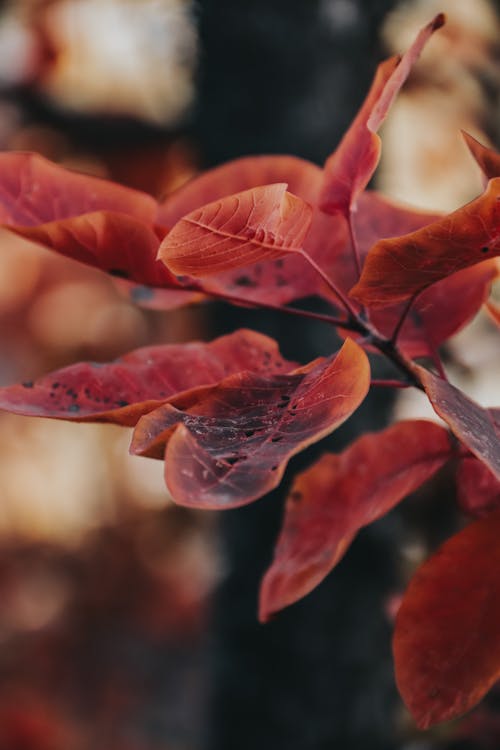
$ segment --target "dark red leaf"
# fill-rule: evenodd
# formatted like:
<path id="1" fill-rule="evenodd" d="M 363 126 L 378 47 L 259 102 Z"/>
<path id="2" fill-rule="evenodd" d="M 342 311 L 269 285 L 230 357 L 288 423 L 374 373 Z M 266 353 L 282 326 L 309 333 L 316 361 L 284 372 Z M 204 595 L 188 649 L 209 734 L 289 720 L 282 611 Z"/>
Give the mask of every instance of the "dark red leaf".
<path id="1" fill-rule="evenodd" d="M 165 457 L 167 485 L 174 499 L 180 504 L 203 508 L 228 508 L 247 504 L 274 488 L 280 482 L 287 463 L 292 456 L 331 432 L 349 417 L 363 400 L 369 387 L 369 366 L 366 354 L 353 342 L 348 340 L 336 356 L 314 362 L 289 374 L 264 377 L 257 374 L 244 373 L 228 378 L 217 386 L 193 393 L 191 397 L 160 408 L 140 420 L 134 433 L 132 448 L 134 453 L 159 456 L 166 443 Z"/>
<path id="2" fill-rule="evenodd" d="M 409 50 L 401 57 L 393 57 L 380 64 L 370 90 L 359 112 L 334 153 L 330 156 L 325 165 L 325 176 L 320 201 L 321 209 L 328 213 L 339 211 L 347 215 L 373 175 L 380 157 L 381 145 L 377 131 L 383 122 L 395 97 L 407 78 L 413 66 L 432 33 L 443 25 L 445 19 L 443 14 L 438 14 L 432 22 L 422 29 Z"/>
<path id="3" fill-rule="evenodd" d="M 398 345 L 407 356 L 412 358 L 431 356 L 440 345 L 472 319 L 488 296 L 492 280 L 498 275 L 495 258 L 457 273 L 437 283 L 422 293 L 415 302 L 398 337 Z M 362 263 L 372 246 L 381 238 L 393 237 L 418 229 L 439 219 L 439 215 L 414 210 L 390 201 L 374 191 L 367 191 L 360 196 L 358 207 L 352 218 Z M 334 259 L 331 263 L 331 276 L 343 292 L 347 293 L 357 279 L 357 272 L 350 242 L 346 241 L 341 252 L 332 253 Z M 403 313 L 405 304 L 400 303 L 370 311 L 370 320 L 381 334 L 390 337 Z M 310 239 L 320 245 L 323 237 L 319 235 Z"/>
<path id="4" fill-rule="evenodd" d="M 500 676 L 500 513 L 496 513 L 471 525 L 453 537 L 419 569 L 409 585 L 396 619 L 394 638 L 394 650 L 396 678 L 401 695 L 420 728 L 425 729 L 437 723 L 458 717 L 476 704 Z"/>
<path id="5" fill-rule="evenodd" d="M 36 154 L 17 152 L 0 153 L 0 223 L 10 226 L 34 226 L 98 211 L 109 211 L 123 213 L 145 223 L 153 224 L 156 220 L 157 204 L 152 197 L 144 193 L 111 182 L 86 175 L 76 173 L 59 166 Z"/>
<path id="6" fill-rule="evenodd" d="M 414 358 L 427 356 L 432 357 L 440 345 L 464 327 L 478 312 L 490 293 L 491 285 L 498 273 L 493 259 L 463 270 L 438 282 L 427 289 L 416 299 L 403 325 L 398 338 L 398 345 L 407 357 Z M 372 322 L 380 332 L 387 336 L 391 336 L 397 322 L 404 311 L 404 304 L 372 310 L 370 316 Z"/>
<path id="7" fill-rule="evenodd" d="M 0 408 L 14 413 L 79 421 L 93 421 L 110 422 L 125 425 L 134 425 L 141 415 L 156 408 L 174 396 L 200 386 L 217 383 L 231 374 L 242 371 L 259 372 L 264 376 L 287 371 L 296 366 L 281 357 L 276 342 L 265 336 L 249 330 L 241 330 L 208 343 L 194 342 L 141 348 L 109 364 L 79 363 L 51 373 L 34 382 L 0 388 Z"/>
<path id="8" fill-rule="evenodd" d="M 437 376 L 420 366 L 415 366 L 418 375 L 433 407 L 436 412 L 448 425 L 452 431 L 467 448 L 494 473 L 500 481 L 500 409 L 485 409 L 470 399 L 461 391 L 443 379 Z"/>
<path id="9" fill-rule="evenodd" d="M 262 582 L 260 601 L 260 619 L 266 621 L 277 611 L 300 599 L 316 587 L 339 561 L 360 529 L 385 514 L 407 495 L 415 490 L 443 465 L 452 453 L 449 435 L 445 429 L 429 421 L 410 421 L 398 423 L 379 433 L 364 435 L 339 455 L 325 454 L 309 469 L 297 476 L 288 497 L 283 527 L 276 546 L 274 560 Z"/>
<path id="10" fill-rule="evenodd" d="M 312 218 L 312 209 L 307 203 L 286 191 L 286 183 L 280 183 L 250 189 L 212 202 L 192 212 L 180 220 L 161 243 L 158 257 L 175 273 L 197 277 L 211 275 L 223 271 L 253 264 L 261 260 L 275 260 L 291 252 L 300 251 Z"/>
<path id="11" fill-rule="evenodd" d="M 484 464 L 473 456 L 469 455 L 461 458 L 457 472 L 457 501 L 463 511 L 472 517 L 481 518 L 496 510 L 500 509 L 500 482 Z"/>
<path id="12" fill-rule="evenodd" d="M 353 298 L 369 307 L 378 307 L 404 301 L 436 282 L 458 271 L 500 254 L 500 177 L 490 181 L 486 190 L 480 197 L 454 212 L 412 233 L 402 237 L 380 240 L 368 254 L 361 277 L 350 293 Z"/>
<path id="13" fill-rule="evenodd" d="M 485 175 L 489 179 L 500 176 L 500 155 L 492 149 L 487 148 L 469 134 L 463 131 L 461 132 L 473 156 Z"/>
<path id="14" fill-rule="evenodd" d="M 289 192 L 316 206 L 322 178 L 322 170 L 310 162 L 290 156 L 271 155 L 246 157 L 235 160 L 207 172 L 195 178 L 166 199 L 160 208 L 159 221 L 170 228 L 184 216 L 207 203 L 219 200 L 229 195 L 256 187 L 279 182 L 287 183 Z M 250 265 L 243 269 L 230 270 L 203 279 L 203 289 L 219 294 L 239 297 L 250 302 L 280 304 L 326 291 L 320 277 L 301 255 L 294 254 L 272 261 L 264 261 Z M 332 271 L 335 255 L 348 239 L 343 223 L 314 210 L 311 228 L 304 241 L 304 249 L 327 273 Z"/>

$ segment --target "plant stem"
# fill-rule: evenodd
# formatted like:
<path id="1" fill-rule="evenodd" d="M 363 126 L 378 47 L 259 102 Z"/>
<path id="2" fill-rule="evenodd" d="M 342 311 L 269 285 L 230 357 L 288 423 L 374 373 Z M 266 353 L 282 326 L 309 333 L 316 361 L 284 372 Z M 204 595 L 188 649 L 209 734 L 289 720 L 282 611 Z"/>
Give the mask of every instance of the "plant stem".
<path id="1" fill-rule="evenodd" d="M 320 276 L 337 298 L 349 314 L 352 319 L 358 319 L 358 314 L 346 296 L 315 261 L 303 250 L 299 251 L 302 256 Z"/>
<path id="2" fill-rule="evenodd" d="M 350 210 L 347 218 L 352 248 L 358 279 L 361 275 L 361 262 L 359 248 L 356 238 L 353 224 L 352 219 L 352 210 Z"/>
<path id="3" fill-rule="evenodd" d="M 371 379 L 371 385 L 374 386 L 385 387 L 402 388 L 406 388 L 411 386 L 413 384 L 406 381 L 402 381 L 394 379 Z"/>
<path id="4" fill-rule="evenodd" d="M 244 298 L 210 290 L 207 294 L 216 299 L 230 303 L 258 309 L 268 309 L 293 315 L 311 319 L 326 323 L 330 325 L 346 328 L 347 330 L 359 331 L 358 326 L 352 327 L 350 319 L 337 317 L 327 314 L 308 311 L 293 307 L 279 305 L 268 302 L 254 301 Z"/>

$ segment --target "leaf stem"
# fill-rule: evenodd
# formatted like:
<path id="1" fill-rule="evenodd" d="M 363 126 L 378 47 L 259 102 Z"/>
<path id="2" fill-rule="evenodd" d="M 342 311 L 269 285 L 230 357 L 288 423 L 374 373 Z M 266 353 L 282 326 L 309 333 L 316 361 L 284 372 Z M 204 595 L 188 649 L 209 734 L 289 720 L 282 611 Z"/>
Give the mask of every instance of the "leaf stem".
<path id="1" fill-rule="evenodd" d="M 359 248 L 356 237 L 353 223 L 352 218 L 352 211 L 350 208 L 347 218 L 351 243 L 358 279 L 361 275 L 361 260 L 360 255 Z"/>
<path id="2" fill-rule="evenodd" d="M 342 318 L 322 313 L 317 313 L 293 307 L 279 305 L 268 302 L 254 301 L 234 295 L 230 295 L 212 290 L 205 292 L 215 299 L 252 308 L 259 308 L 272 310 L 323 322 L 331 325 L 345 328 L 349 330 L 358 331 L 358 325 L 352 326 L 349 318 Z"/>
<path id="3" fill-rule="evenodd" d="M 302 248 L 299 252 L 310 265 L 320 276 L 337 298 L 349 314 L 352 320 L 358 320 L 358 314 L 346 296 L 315 261 Z"/>
<path id="4" fill-rule="evenodd" d="M 395 346 L 399 335 L 406 320 L 413 304 L 420 293 L 420 290 L 411 296 L 407 302 L 390 338 L 391 343 Z"/>
<path id="5" fill-rule="evenodd" d="M 411 387 L 412 383 L 395 379 L 371 379 L 371 386 L 387 387 L 400 388 L 404 388 Z"/>

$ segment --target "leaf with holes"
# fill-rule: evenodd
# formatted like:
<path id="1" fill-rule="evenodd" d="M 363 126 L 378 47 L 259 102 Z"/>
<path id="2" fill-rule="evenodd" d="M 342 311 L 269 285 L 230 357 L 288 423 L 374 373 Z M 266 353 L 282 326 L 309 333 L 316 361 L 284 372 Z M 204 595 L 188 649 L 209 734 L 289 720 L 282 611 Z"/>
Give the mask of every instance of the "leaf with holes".
<path id="1" fill-rule="evenodd" d="M 496 510 L 500 510 L 500 482 L 488 468 L 485 464 L 472 455 L 461 457 L 458 468 L 456 481 L 457 489 L 457 502 L 464 513 L 476 518 L 481 518 Z"/>
<path id="2" fill-rule="evenodd" d="M 360 529 L 382 516 L 434 474 L 451 457 L 451 446 L 447 430 L 433 423 L 426 421 L 399 422 L 379 433 L 364 435 L 340 454 L 325 454 L 310 468 L 296 477 L 287 501 L 283 527 L 275 549 L 274 560 L 262 582 L 260 598 L 260 619 L 266 621 L 276 612 L 301 598 L 314 589 L 337 564 Z"/>
<path id="3" fill-rule="evenodd" d="M 420 366 L 415 365 L 415 370 L 435 411 L 448 425 L 457 438 L 481 461 L 492 471 L 496 478 L 500 480 L 500 409 L 496 408 L 485 409 L 470 399 L 461 391 L 445 380 L 437 376 Z"/>
<path id="4" fill-rule="evenodd" d="M 296 365 L 281 358 L 276 341 L 250 330 L 241 330 L 207 343 L 199 342 L 155 346 L 138 349 L 109 364 L 91 363 L 79 363 L 48 374 L 34 382 L 0 388 L 0 408 L 14 413 L 78 421 L 110 422 L 130 426 L 136 424 L 139 417 L 175 396 L 209 384 L 217 383 L 232 374 L 243 371 L 259 373 L 263 376 L 290 371 Z"/>
<path id="5" fill-rule="evenodd" d="M 393 643 L 397 684 L 404 701 L 421 729 L 426 729 L 434 724 L 456 718 L 474 706 L 500 677 L 500 519 L 498 512 L 467 527 L 444 544 L 417 572 L 410 583 L 397 616 Z"/>
<path id="6" fill-rule="evenodd" d="M 159 258 L 175 273 L 197 277 L 210 275 L 223 271 L 249 265 L 263 259 L 277 259 L 291 252 L 300 252 L 312 218 L 312 208 L 301 199 L 287 192 L 285 182 L 251 189 L 215 201 L 192 212 L 180 220 L 163 241 L 159 253 Z"/>
<path id="7" fill-rule="evenodd" d="M 336 356 L 313 362 L 286 375 L 264 376 L 258 374 L 244 373 L 227 378 L 218 385 L 192 394 L 192 398 L 184 399 L 182 404 L 175 400 L 142 418 L 135 429 L 132 450 L 136 454 L 159 456 L 165 452 L 165 472 L 167 485 L 176 502 L 193 507 L 222 509 L 244 505 L 260 497 L 278 485 L 290 458 L 309 445 L 330 433 L 346 420 L 362 402 L 369 388 L 369 366 L 366 354 L 353 342 L 348 339 Z"/>
<path id="8" fill-rule="evenodd" d="M 432 22 L 422 29 L 412 45 L 402 57 L 393 57 L 385 61 L 379 66 L 370 90 L 359 112 L 337 148 L 325 163 L 325 174 L 320 201 L 321 209 L 329 214 L 339 211 L 347 215 L 373 175 L 380 158 L 381 142 L 377 132 L 383 122 L 394 99 L 433 32 L 441 27 L 445 20 L 443 14 L 438 14 Z"/>
<path id="9" fill-rule="evenodd" d="M 419 293 L 436 282 L 454 273 L 500 254 L 500 177 L 490 181 L 486 190 L 481 196 L 454 212 L 416 231 L 398 238 L 384 239 L 376 243 L 367 256 L 360 280 L 351 290 L 350 295 L 359 302 L 372 308 L 405 301 Z"/>

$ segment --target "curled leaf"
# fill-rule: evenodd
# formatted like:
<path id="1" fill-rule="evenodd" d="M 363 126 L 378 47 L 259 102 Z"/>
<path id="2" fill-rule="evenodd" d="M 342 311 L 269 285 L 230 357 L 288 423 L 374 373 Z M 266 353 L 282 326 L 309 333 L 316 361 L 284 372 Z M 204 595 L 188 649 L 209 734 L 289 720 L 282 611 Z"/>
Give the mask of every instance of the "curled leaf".
<path id="1" fill-rule="evenodd" d="M 258 498 L 278 485 L 288 462 L 292 456 L 331 432 L 346 420 L 364 399 L 369 387 L 369 366 L 366 354 L 353 342 L 348 340 L 336 356 L 315 362 L 285 375 L 263 376 L 259 374 L 243 373 L 228 378 L 216 386 L 188 394 L 188 399 L 176 400 L 142 418 L 135 429 L 132 447 L 134 453 L 158 456 L 165 450 L 165 473 L 167 485 L 176 503 L 193 507 L 222 509 L 244 505 Z"/>
<path id="2" fill-rule="evenodd" d="M 277 259 L 288 253 L 300 251 L 312 218 L 312 208 L 301 199 L 286 191 L 286 184 L 280 183 L 250 189 L 221 199 L 197 209 L 181 219 L 162 242 L 158 256 L 174 273 L 195 276 L 206 276 L 230 269 L 250 265 L 264 259 Z"/>
<path id="3" fill-rule="evenodd" d="M 421 729 L 458 717 L 478 703 L 500 676 L 500 513 L 497 512 L 469 526 L 448 540 L 417 572 L 410 583 L 397 616 L 393 644 L 397 685 L 403 699 Z"/>
<path id="4" fill-rule="evenodd" d="M 443 14 L 439 14 L 427 26 L 422 29 L 409 49 L 402 57 L 393 57 L 380 64 L 369 92 L 359 112 L 337 148 L 325 163 L 325 175 L 320 200 L 321 209 L 329 214 L 339 211 L 347 215 L 373 175 L 380 158 L 381 144 L 377 131 L 385 119 L 395 97 L 407 78 L 413 66 L 431 35 L 444 24 L 445 18 Z"/>
<path id="5" fill-rule="evenodd" d="M 359 281 L 351 290 L 350 295 L 359 302 L 373 308 L 404 301 L 416 295 L 434 283 L 460 270 L 500 255 L 500 177 L 490 181 L 486 190 L 481 196 L 454 212 L 416 231 L 397 238 L 380 240 L 369 252 Z"/>
<path id="6" fill-rule="evenodd" d="M 157 222 L 170 229 L 185 216 L 200 207 L 230 195 L 261 186 L 278 183 L 287 183 L 288 191 L 313 205 L 316 203 L 322 177 L 322 169 L 313 163 L 297 157 L 284 155 L 263 155 L 242 157 L 209 170 L 194 178 L 165 198 L 158 208 Z"/>
<path id="7" fill-rule="evenodd" d="M 99 421 L 131 426 L 145 413 L 154 409 L 174 396 L 198 387 L 219 382 L 232 373 L 247 371 L 269 374 L 289 371 L 294 365 L 281 357 L 276 342 L 266 336 L 243 329 L 208 343 L 196 342 L 146 347 L 136 350 L 109 364 L 93 363 L 79 363 L 48 374 L 33 382 L 0 388 L 0 408 L 18 414 L 47 417 L 76 421 Z"/>
<path id="8" fill-rule="evenodd" d="M 364 435 L 340 454 L 325 454 L 309 469 L 296 476 L 287 500 L 283 527 L 278 540 L 273 561 L 262 582 L 260 598 L 260 619 L 266 621 L 277 611 L 300 599 L 316 587 L 337 564 L 360 529 L 385 514 L 407 495 L 415 490 L 436 472 L 451 455 L 451 444 L 446 430 L 430 421 L 410 421 L 398 423 L 378 433 Z"/>

